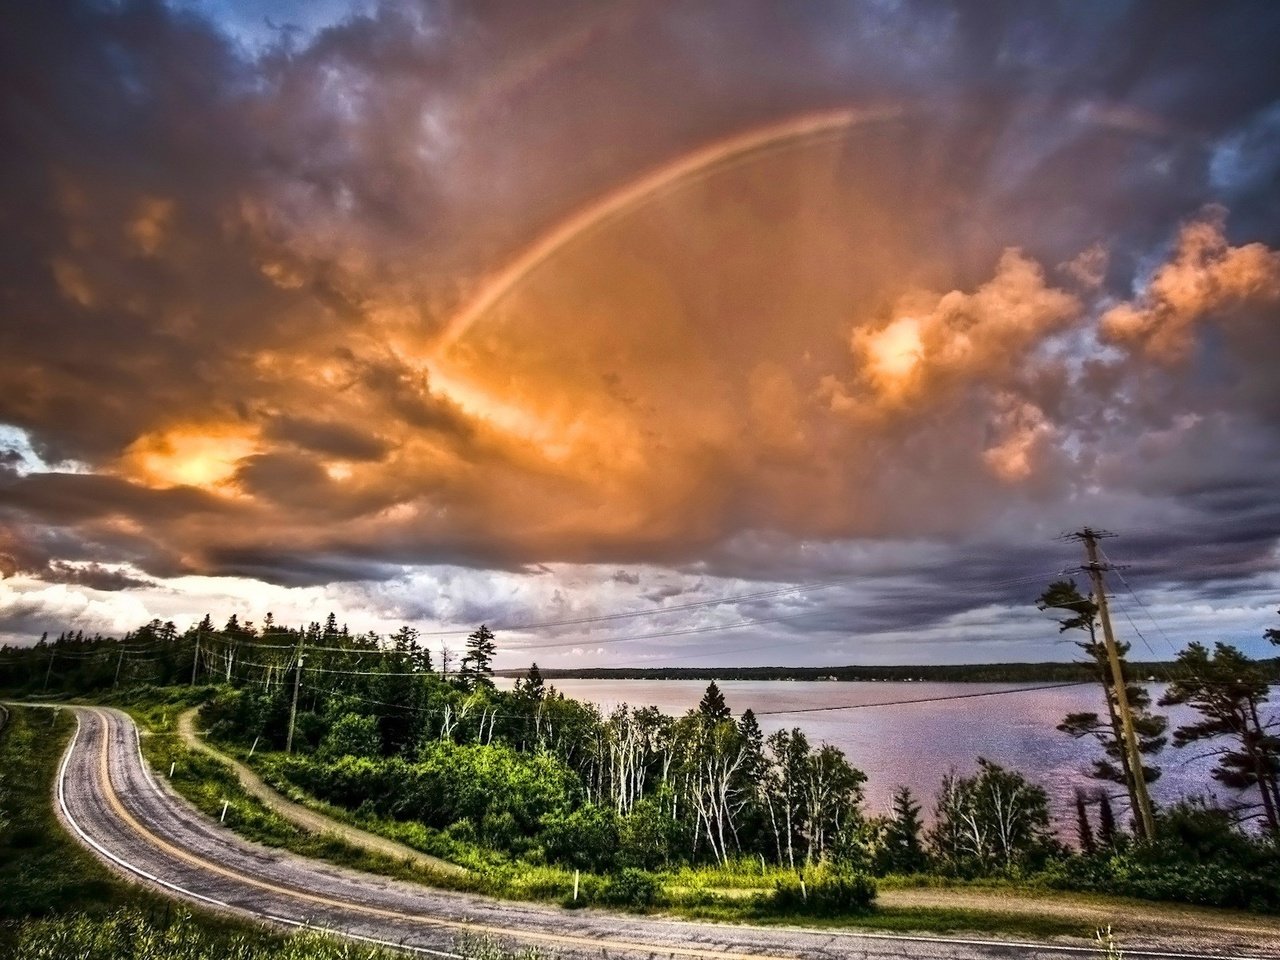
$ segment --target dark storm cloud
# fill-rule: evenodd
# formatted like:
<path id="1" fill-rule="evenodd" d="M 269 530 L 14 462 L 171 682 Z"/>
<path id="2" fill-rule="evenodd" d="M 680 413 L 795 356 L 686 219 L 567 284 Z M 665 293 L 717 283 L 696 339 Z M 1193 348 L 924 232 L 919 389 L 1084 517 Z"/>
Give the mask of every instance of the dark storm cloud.
<path id="1" fill-rule="evenodd" d="M 664 564 L 688 579 L 646 583 L 646 603 L 704 595 L 703 575 L 790 582 L 868 571 L 828 612 L 780 631 L 935 629 L 965 610 L 1026 604 L 1037 588 L 1014 578 L 1060 565 L 1053 535 L 1091 521 L 1124 531 L 1123 550 L 1152 582 L 1223 597 L 1221 584 L 1274 571 L 1280 453 L 1280 342 L 1269 249 L 1280 245 L 1277 186 L 1280 8 L 1273 4 L 642 3 L 389 3 L 254 47 L 230 41 L 219 24 L 156 2 L 17 5 L 1 26 L 0 168 L 0 422 L 26 431 L 37 454 L 64 472 L 22 475 L 25 457 L 0 452 L 0 569 L 100 590 L 135 586 L 115 560 L 160 577 L 195 571 L 294 586 L 398 578 L 405 566 L 442 563 L 526 573 L 542 562 L 600 563 L 613 586 L 638 586 L 634 563 Z M 452 379 L 429 367 L 430 345 L 453 311 L 518 251 L 583 205 L 690 150 L 791 114 L 871 104 L 894 107 L 892 118 L 852 128 L 829 153 L 769 154 L 759 170 L 734 163 L 589 232 L 459 347 Z M 874 373 L 876 351 L 913 332 L 901 319 L 921 324 L 916 394 Z M 760 617 L 789 612 L 784 600 L 743 607 Z M 491 595 L 455 608 L 480 620 Z"/>
<path id="2" fill-rule="evenodd" d="M 363 461 L 375 461 L 383 459 L 390 450 L 390 444 L 382 438 L 347 424 L 319 421 L 312 418 L 283 415 L 270 420 L 265 432 L 266 438 L 293 444 L 302 448 L 341 459 Z"/>
<path id="3" fill-rule="evenodd" d="M 55 562 L 42 574 L 41 578 L 50 582 L 71 584 L 89 587 L 96 590 L 111 591 L 134 589 L 156 585 L 154 581 L 138 577 L 97 564 L 89 564 L 85 566 L 73 566 L 63 562 Z"/>

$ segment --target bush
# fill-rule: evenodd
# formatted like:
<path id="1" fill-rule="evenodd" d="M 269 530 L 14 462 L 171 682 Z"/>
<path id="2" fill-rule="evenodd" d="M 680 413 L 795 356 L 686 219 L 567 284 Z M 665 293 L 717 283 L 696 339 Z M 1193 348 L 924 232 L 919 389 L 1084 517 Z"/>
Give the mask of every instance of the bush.
<path id="1" fill-rule="evenodd" d="M 790 877 L 778 882 L 767 904 L 779 913 L 794 913 L 818 916 L 834 916 L 863 913 L 869 910 L 876 896 L 876 885 L 870 877 L 862 873 L 840 872 L 818 876 L 807 882 L 798 877 Z"/>
<path id="2" fill-rule="evenodd" d="M 639 908 L 650 907 L 657 903 L 662 893 L 662 882 L 654 875 L 646 871 L 633 868 L 626 868 L 609 877 L 600 895 L 600 901 L 612 905 Z"/>
<path id="3" fill-rule="evenodd" d="M 556 813 L 544 818 L 541 839 L 548 859 L 583 870 L 606 871 L 615 866 L 619 843 L 618 817 L 613 810 L 589 804 L 567 813 Z"/>
<path id="4" fill-rule="evenodd" d="M 1280 911 L 1280 847 L 1275 840 L 1250 836 L 1235 826 L 1226 812 L 1202 803 L 1185 801 L 1160 812 L 1155 841 L 1129 843 L 1091 855 L 1068 857 L 1048 867 L 1043 878 L 1049 885 L 1061 888 L 1089 890 L 1156 900 L 1169 900 L 1210 906 L 1243 908 L 1266 912 Z"/>

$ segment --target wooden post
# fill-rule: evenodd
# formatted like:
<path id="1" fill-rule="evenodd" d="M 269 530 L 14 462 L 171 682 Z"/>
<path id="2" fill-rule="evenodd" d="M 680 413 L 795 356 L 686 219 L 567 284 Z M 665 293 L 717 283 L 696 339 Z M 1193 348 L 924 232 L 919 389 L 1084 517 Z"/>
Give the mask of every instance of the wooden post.
<path id="1" fill-rule="evenodd" d="M 1076 535 L 1085 545 L 1088 561 L 1084 568 L 1093 581 L 1094 595 L 1099 611 L 1118 712 L 1120 716 L 1125 750 L 1129 761 L 1138 808 L 1135 812 L 1136 824 L 1143 838 L 1155 839 L 1155 824 L 1140 751 L 1127 692 L 1127 686 L 1114 636 L 1102 574 L 1104 567 L 1099 561 L 1097 542 L 1099 534 L 1091 529 L 1086 528 Z"/>
<path id="2" fill-rule="evenodd" d="M 301 635 L 300 634 L 295 677 L 295 681 L 292 699 L 286 743 L 286 753 L 291 755 L 300 685 L 300 681 L 303 667 L 304 657 Z"/>

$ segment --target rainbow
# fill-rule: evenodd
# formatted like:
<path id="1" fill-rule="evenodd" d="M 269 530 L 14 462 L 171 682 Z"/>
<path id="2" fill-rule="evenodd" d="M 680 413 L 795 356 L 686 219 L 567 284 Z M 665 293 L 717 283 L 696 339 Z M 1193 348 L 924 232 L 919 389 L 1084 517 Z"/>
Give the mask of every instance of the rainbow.
<path id="1" fill-rule="evenodd" d="M 482 284 L 473 297 L 449 318 L 434 346 L 435 357 L 441 357 L 484 315 L 506 298 L 522 280 L 570 243 L 692 181 L 708 176 L 770 150 L 835 139 L 857 124 L 898 116 L 898 108 L 879 107 L 860 110 L 844 109 L 806 114 L 723 138 L 692 151 L 583 206 L 540 236 Z"/>

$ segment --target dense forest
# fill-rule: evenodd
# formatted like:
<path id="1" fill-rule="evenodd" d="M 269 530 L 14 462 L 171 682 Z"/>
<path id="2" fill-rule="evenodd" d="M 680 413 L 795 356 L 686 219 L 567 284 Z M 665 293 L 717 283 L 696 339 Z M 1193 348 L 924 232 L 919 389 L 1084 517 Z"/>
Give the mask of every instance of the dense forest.
<path id="1" fill-rule="evenodd" d="M 435 850 L 475 863 L 553 864 L 602 874 L 728 867 L 750 860 L 788 870 L 835 870 L 843 877 L 927 872 L 952 877 L 1036 877 L 1038 882 L 1213 903 L 1280 909 L 1279 739 L 1268 713 L 1269 671 L 1228 645 L 1190 645 L 1179 657 L 1164 703 L 1188 703 L 1202 719 L 1170 732 L 1139 683 L 1126 684 L 1142 747 L 1144 783 L 1159 777 L 1158 754 L 1168 746 L 1202 745 L 1218 757 L 1213 777 L 1239 797 L 1225 808 L 1194 800 L 1158 811 L 1159 831 L 1143 828 L 1105 671 L 1091 603 L 1066 581 L 1047 589 L 1039 604 L 1079 637 L 1085 671 L 1104 686 L 1110 717 L 1076 713 L 1059 725 L 1065 735 L 1096 739 L 1098 791 L 1078 795 L 1075 852 L 1055 839 L 1044 790 L 1018 773 L 981 759 L 973 775 L 944 774 L 932 799 L 899 790 L 890 817 L 873 817 L 862 808 L 864 777 L 834 746 L 811 743 L 801 727 L 764 736 L 750 709 L 736 713 L 713 680 L 697 708 L 675 718 L 650 707 L 621 707 L 604 716 L 595 706 L 563 697 L 534 666 L 504 692 L 492 680 L 497 638 L 483 625 L 471 635 L 456 665 L 437 664 L 409 626 L 388 637 L 353 634 L 330 618 L 302 629 L 229 620 L 219 629 L 209 618 L 181 633 L 173 624 L 152 622 L 119 641 L 75 634 L 0 653 L 0 688 L 14 694 L 94 694 L 141 685 L 202 687 L 202 720 L 217 740 L 250 751 L 272 780 L 361 815 L 421 824 Z"/>

